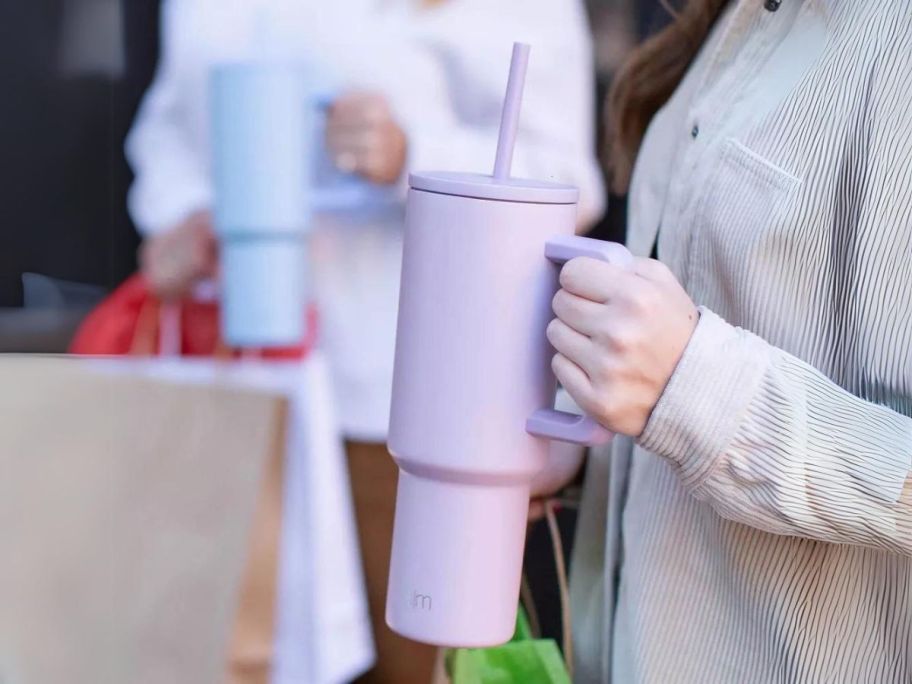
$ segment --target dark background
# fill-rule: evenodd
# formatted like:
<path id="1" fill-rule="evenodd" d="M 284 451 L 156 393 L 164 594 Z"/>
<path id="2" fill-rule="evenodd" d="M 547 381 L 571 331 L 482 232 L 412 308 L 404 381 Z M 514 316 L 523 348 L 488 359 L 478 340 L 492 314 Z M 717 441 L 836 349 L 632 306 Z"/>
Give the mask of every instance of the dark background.
<path id="1" fill-rule="evenodd" d="M 138 239 L 126 212 L 126 193 L 132 178 L 123 155 L 123 141 L 143 92 L 153 75 L 158 43 L 158 0 L 123 0 L 122 9 L 125 68 L 117 79 L 98 74 L 70 75 L 62 73 L 59 61 L 64 4 L 63 0 L 1 0 L 0 7 L 0 82 L 4 85 L 0 105 L 0 189 L 0 307 L 22 306 L 21 273 L 33 272 L 110 289 L 134 269 Z"/>

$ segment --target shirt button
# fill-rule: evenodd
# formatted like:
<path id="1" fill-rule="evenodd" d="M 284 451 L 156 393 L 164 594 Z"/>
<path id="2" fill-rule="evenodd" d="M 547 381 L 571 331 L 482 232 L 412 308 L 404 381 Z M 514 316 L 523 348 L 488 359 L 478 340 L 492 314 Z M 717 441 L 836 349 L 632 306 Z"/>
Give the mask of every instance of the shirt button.
<path id="1" fill-rule="evenodd" d="M 698 124 L 694 124 L 692 129 L 691 131 L 691 135 L 692 139 L 697 139 L 699 135 L 699 128 Z"/>
<path id="2" fill-rule="evenodd" d="M 764 6 L 766 10 L 771 11 L 769 12 L 774 12 L 778 10 L 783 0 L 765 0 Z"/>

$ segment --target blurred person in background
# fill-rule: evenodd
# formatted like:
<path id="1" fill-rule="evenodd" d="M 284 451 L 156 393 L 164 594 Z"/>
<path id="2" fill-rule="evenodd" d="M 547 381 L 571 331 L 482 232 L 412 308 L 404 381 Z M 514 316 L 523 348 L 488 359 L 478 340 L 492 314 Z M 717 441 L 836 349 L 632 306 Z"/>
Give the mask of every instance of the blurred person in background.
<path id="1" fill-rule="evenodd" d="M 557 352 L 552 362 L 556 375 L 577 404 L 618 435 L 611 446 L 590 454 L 571 577 L 576 635 L 576 682 L 912 682 L 912 266 L 912 5 L 881 0 L 862 3 L 790 0 L 687 0 L 668 27 L 638 49 L 615 79 L 609 114 L 611 179 L 616 191 L 631 190 L 627 243 L 635 257 L 631 270 L 587 258 L 572 260 L 563 269 L 548 335 Z"/>
<path id="2" fill-rule="evenodd" d="M 326 144 L 339 170 L 356 174 L 390 193 L 395 201 L 317 215 L 311 249 L 323 347 L 332 364 L 342 427 L 348 442 L 349 464 L 378 656 L 377 668 L 365 680 L 403 684 L 430 680 L 435 650 L 400 638 L 390 633 L 383 620 L 397 471 L 385 448 L 392 375 L 406 177 L 409 168 L 490 172 L 512 42 L 519 39 L 533 44 L 519 141 L 513 163 L 514 175 L 573 183 L 581 188 L 580 230 L 598 219 L 603 207 L 602 183 L 594 153 L 593 65 L 585 12 L 578 0 L 341 0 L 329 3 L 306 3 L 301 0 L 165 0 L 162 17 L 162 51 L 157 76 L 142 105 L 126 149 L 137 178 L 129 196 L 132 217 L 145 238 L 140 266 L 154 290 L 164 300 L 191 296 L 197 284 L 216 275 L 219 256 L 211 221 L 212 188 L 208 126 L 207 78 L 213 63 L 252 57 L 264 16 L 269 19 L 270 53 L 307 59 L 339 85 L 339 94 L 328 111 Z"/>

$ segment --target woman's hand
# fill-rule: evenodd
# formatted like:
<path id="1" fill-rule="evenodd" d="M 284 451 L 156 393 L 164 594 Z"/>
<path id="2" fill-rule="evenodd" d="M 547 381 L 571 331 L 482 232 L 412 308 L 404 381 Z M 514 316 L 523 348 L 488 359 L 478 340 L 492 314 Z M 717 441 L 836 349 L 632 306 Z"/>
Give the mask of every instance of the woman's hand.
<path id="1" fill-rule="evenodd" d="M 395 120 L 386 99 L 381 95 L 373 93 L 355 92 L 343 96 L 336 100 L 330 109 L 327 127 L 327 143 L 337 167 L 344 172 L 357 173 L 377 184 L 393 184 L 401 177 L 406 161 L 407 141 L 405 133 Z"/>
<path id="2" fill-rule="evenodd" d="M 218 260 L 217 243 L 213 230 L 210 212 L 197 212 L 175 227 L 165 232 L 148 238 L 140 248 L 140 267 L 153 293 L 164 301 L 171 301 L 185 297 L 199 280 L 216 275 Z"/>
<path id="3" fill-rule="evenodd" d="M 640 435 L 685 349 L 696 326 L 699 314 L 694 304 L 667 267 L 655 260 L 639 258 L 630 270 L 591 258 L 576 258 L 564 265 L 560 277 L 561 288 L 553 299 L 553 308 L 557 318 L 548 326 L 547 337 L 558 353 L 553 358 L 552 367 L 560 383 L 582 409 L 612 431 L 635 437 Z"/>

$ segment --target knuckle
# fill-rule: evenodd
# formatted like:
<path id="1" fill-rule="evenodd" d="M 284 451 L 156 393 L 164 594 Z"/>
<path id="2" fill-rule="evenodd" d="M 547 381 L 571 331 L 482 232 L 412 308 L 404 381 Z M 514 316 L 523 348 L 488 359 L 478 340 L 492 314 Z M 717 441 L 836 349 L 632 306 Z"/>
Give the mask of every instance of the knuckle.
<path id="1" fill-rule="evenodd" d="M 608 342 L 610 346 L 614 351 L 623 353 L 632 350 L 636 345 L 636 336 L 632 330 L 628 327 L 617 327 L 611 331 L 608 338 Z"/>
<path id="2" fill-rule="evenodd" d="M 560 323 L 559 319 L 554 318 L 550 321 L 546 329 L 546 335 L 548 340 L 552 342 L 557 338 Z"/>
<path id="3" fill-rule="evenodd" d="M 597 384 L 593 384 L 593 391 L 585 397 L 579 397 L 578 404 L 581 410 L 602 424 L 609 424 L 613 416 L 609 400 L 604 393 L 604 388 Z"/>
<path id="4" fill-rule="evenodd" d="M 600 402 L 593 396 L 580 397 L 577 402 L 579 407 L 586 415 L 590 416 L 600 423 L 604 423 L 604 416 L 602 411 Z"/>
<path id="5" fill-rule="evenodd" d="M 560 354 L 553 354 L 551 361 L 551 368 L 553 373 L 557 376 L 562 372 L 563 365 Z"/>
<path id="6" fill-rule="evenodd" d="M 615 328 L 615 325 L 608 319 L 602 316 L 596 323 L 593 330 L 592 339 L 597 343 L 603 346 L 611 346 Z"/>
<path id="7" fill-rule="evenodd" d="M 575 319 L 591 322 L 593 319 L 598 320 L 602 317 L 598 315 L 598 311 L 591 307 L 587 307 L 587 302 L 580 298 L 576 297 L 570 297 L 567 306 L 568 310 Z"/>
<path id="8" fill-rule="evenodd" d="M 578 290 L 583 278 L 582 269 L 583 269 L 582 262 L 575 259 L 566 263 L 562 268 L 560 274 L 560 283 L 563 289 L 569 290 L 571 292 Z"/>
<path id="9" fill-rule="evenodd" d="M 602 354 L 593 362 L 591 370 L 592 374 L 591 380 L 594 386 L 603 387 L 613 384 L 616 373 L 616 369 L 615 364 L 610 356 L 606 354 Z"/>
<path id="10" fill-rule="evenodd" d="M 629 311 L 636 313 L 641 312 L 644 306 L 644 297 L 641 289 L 636 289 L 627 293 L 626 299 L 625 300 Z"/>
<path id="11" fill-rule="evenodd" d="M 577 320 L 583 316 L 583 308 L 581 305 L 580 299 L 569 292 L 565 290 L 559 290 L 553 301 L 555 312 L 561 319 Z"/>
<path id="12" fill-rule="evenodd" d="M 609 395 L 605 397 L 600 401 L 597 410 L 596 408 L 597 417 L 601 422 L 610 425 L 615 423 L 620 413 L 620 409 L 619 402 Z"/>
<path id="13" fill-rule="evenodd" d="M 664 263 L 658 260 L 650 260 L 650 264 L 655 273 L 660 277 L 666 279 L 673 276 L 671 271 L 668 266 Z"/>
<path id="14" fill-rule="evenodd" d="M 656 294 L 653 288 L 648 286 L 640 286 L 630 292 L 628 299 L 630 310 L 639 314 L 645 314 L 651 312 L 655 307 L 657 299 Z"/>
<path id="15" fill-rule="evenodd" d="M 566 311 L 568 297 L 568 293 L 563 289 L 559 289 L 552 298 L 552 309 L 556 315 L 560 316 L 560 311 Z"/>

